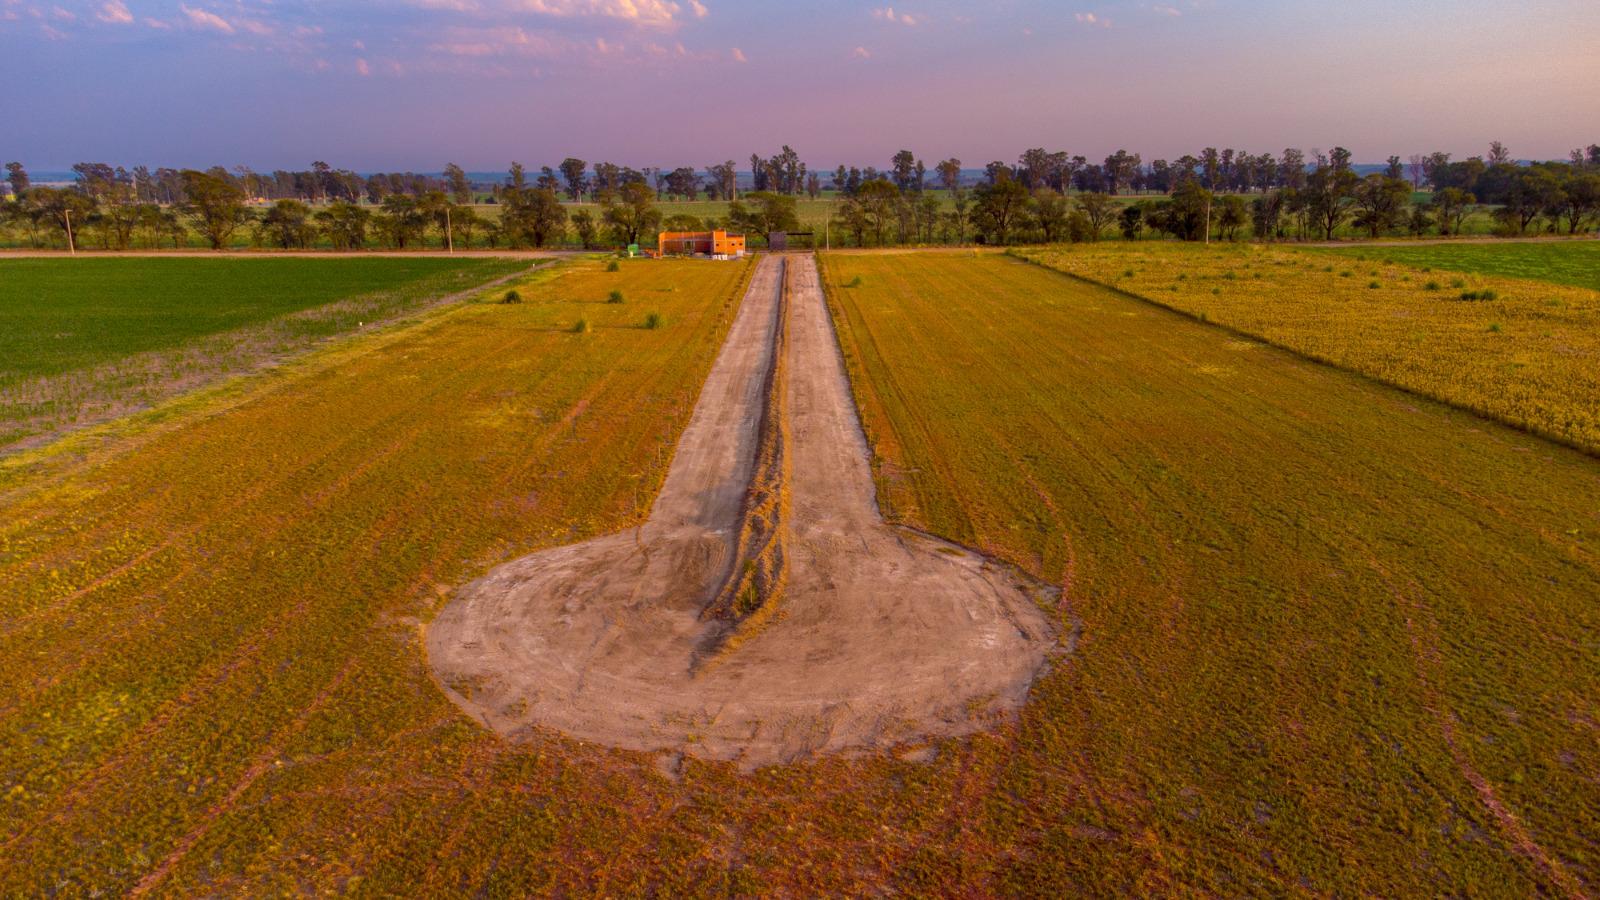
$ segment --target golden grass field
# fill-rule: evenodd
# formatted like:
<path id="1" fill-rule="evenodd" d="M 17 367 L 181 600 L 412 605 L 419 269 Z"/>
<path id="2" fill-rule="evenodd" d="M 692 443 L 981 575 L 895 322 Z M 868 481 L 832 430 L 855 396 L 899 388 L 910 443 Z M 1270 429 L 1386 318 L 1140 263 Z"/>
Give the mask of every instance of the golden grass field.
<path id="1" fill-rule="evenodd" d="M 1172 244 L 1148 247 L 1106 244 L 1018 251 L 1026 258 L 1398 386 L 1600 454 L 1600 291 L 1542 281 L 1413 267 L 1397 263 L 1257 245 L 1204 246 Z M 1493 299 L 1462 299 L 1487 292 Z M 1517 244 L 1499 249 L 1519 255 Z"/>
<path id="2" fill-rule="evenodd" d="M 1600 462 L 1579 453 L 1024 262 L 996 255 L 831 255 L 825 274 L 877 468 L 880 499 L 890 516 L 1004 557 L 1064 586 L 1063 624 L 1082 629 L 1074 657 L 1041 682 L 1005 748 L 968 769 L 970 789 L 986 797 L 962 831 L 997 864 L 979 887 L 1017 893 L 1463 895 L 1575 894 L 1600 889 Z M 1168 283 L 1174 270 L 1212 276 L 1199 254 L 1142 258 L 1126 254 L 1136 284 Z M 1243 252 L 1225 258 L 1260 267 L 1263 258 Z"/>
<path id="3" fill-rule="evenodd" d="M 666 773 L 656 759 L 543 734 L 513 745 L 465 717 L 431 681 L 418 632 L 459 586 L 501 562 L 638 523 L 647 512 L 748 277 L 749 266 L 700 262 L 567 262 L 517 283 L 524 304 L 466 303 L 0 462 L 0 825 L 0 894 L 253 895 L 340 892 L 424 896 L 1180 893 L 1569 893 L 1600 890 L 1600 644 L 1600 463 L 1571 450 L 1003 255 L 830 255 L 824 269 L 889 517 L 997 554 L 1066 589 L 1056 616 L 1077 649 L 1038 684 L 1019 722 L 941 746 L 934 761 L 836 757 L 752 772 L 692 760 Z"/>

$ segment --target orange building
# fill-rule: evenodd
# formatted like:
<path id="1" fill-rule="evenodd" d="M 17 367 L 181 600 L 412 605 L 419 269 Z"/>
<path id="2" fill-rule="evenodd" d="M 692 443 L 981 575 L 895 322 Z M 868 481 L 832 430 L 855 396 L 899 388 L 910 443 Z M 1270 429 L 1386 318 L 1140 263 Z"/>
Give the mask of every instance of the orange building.
<path id="1" fill-rule="evenodd" d="M 722 259 L 738 259 L 746 253 L 746 238 L 742 235 L 733 235 L 721 230 L 706 232 L 661 232 L 658 237 L 658 251 L 660 255 L 704 255 Z"/>

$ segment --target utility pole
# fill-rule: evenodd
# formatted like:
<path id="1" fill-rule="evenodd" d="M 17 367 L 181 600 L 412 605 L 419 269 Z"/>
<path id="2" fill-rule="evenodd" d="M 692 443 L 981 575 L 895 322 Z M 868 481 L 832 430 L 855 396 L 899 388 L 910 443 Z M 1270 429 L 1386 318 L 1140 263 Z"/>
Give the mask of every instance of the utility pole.
<path id="1" fill-rule="evenodd" d="M 70 208 L 64 210 L 65 216 L 66 231 L 69 244 L 69 251 L 71 255 L 75 256 L 75 242 L 71 223 Z"/>

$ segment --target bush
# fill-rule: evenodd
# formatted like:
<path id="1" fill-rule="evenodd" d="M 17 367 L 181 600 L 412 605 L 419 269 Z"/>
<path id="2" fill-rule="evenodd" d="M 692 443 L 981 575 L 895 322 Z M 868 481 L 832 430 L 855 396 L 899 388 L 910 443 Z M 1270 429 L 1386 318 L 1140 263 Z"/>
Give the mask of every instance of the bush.
<path id="1" fill-rule="evenodd" d="M 580 318 L 572 327 L 572 332 L 578 334 L 584 334 L 590 332 L 590 327 L 587 319 Z"/>
<path id="2" fill-rule="evenodd" d="M 1492 323 L 1488 326 L 1487 330 L 1492 333 L 1502 333 L 1502 328 L 1499 323 Z"/>
<path id="3" fill-rule="evenodd" d="M 1430 291 L 1437 291 L 1441 290 L 1441 286 L 1439 282 L 1435 281 L 1428 281 L 1424 287 L 1425 290 Z"/>
<path id="4" fill-rule="evenodd" d="M 661 327 L 664 323 L 663 317 L 657 312 L 650 312 L 645 318 L 643 328 L 650 330 L 655 330 Z"/>
<path id="5" fill-rule="evenodd" d="M 863 282 L 862 278 L 858 275 L 843 286 L 847 288 L 853 288 L 860 287 Z"/>
<path id="6" fill-rule="evenodd" d="M 1370 289 L 1379 289 L 1381 286 L 1381 282 L 1374 280 L 1369 282 L 1368 287 Z"/>
<path id="7" fill-rule="evenodd" d="M 609 294 L 607 302 L 611 304 L 620 304 L 626 302 L 622 291 L 618 290 L 612 290 Z"/>
<path id="8" fill-rule="evenodd" d="M 608 263 L 605 270 L 607 272 L 618 272 L 620 269 L 620 265 L 617 259 L 611 259 Z"/>
<path id="9" fill-rule="evenodd" d="M 522 298 L 520 294 L 517 290 L 513 289 L 507 291 L 503 297 L 501 302 L 505 304 L 517 304 L 522 302 Z"/>
<path id="10" fill-rule="evenodd" d="M 1462 292 L 1458 297 L 1464 301 L 1491 301 L 1497 299 L 1497 293 L 1489 289 L 1483 289 L 1485 290 L 1469 291 Z"/>

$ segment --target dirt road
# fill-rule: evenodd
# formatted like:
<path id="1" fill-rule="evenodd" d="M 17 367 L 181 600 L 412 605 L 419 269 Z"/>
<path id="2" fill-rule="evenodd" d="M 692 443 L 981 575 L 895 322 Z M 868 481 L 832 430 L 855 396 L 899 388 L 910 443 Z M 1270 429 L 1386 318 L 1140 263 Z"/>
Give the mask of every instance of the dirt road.
<path id="1" fill-rule="evenodd" d="M 787 572 L 771 618 L 719 652 L 708 655 L 728 625 L 704 615 L 707 605 L 741 568 L 738 542 L 777 342 L 785 259 L 763 260 L 680 442 L 665 485 L 645 526 L 515 560 L 463 589 L 432 624 L 426 639 L 431 662 L 453 700 L 493 729 L 516 739 L 549 727 L 582 739 L 637 750 L 680 751 L 751 767 L 801 759 L 813 754 L 891 746 L 979 730 L 1022 703 L 1032 680 L 1058 645 L 1040 605 L 1054 600 L 1052 590 L 960 547 L 887 526 L 878 513 L 865 443 L 812 258 L 793 255 L 788 309 L 787 372 L 787 516 L 777 524 Z"/>

